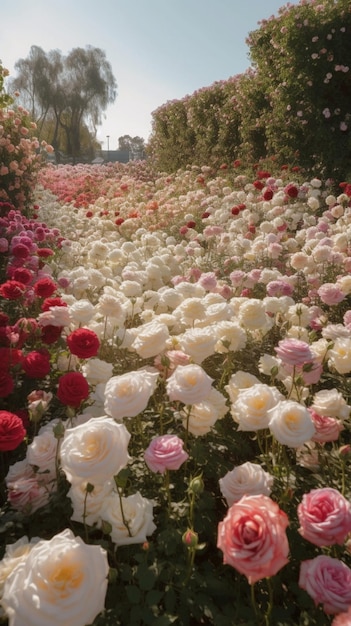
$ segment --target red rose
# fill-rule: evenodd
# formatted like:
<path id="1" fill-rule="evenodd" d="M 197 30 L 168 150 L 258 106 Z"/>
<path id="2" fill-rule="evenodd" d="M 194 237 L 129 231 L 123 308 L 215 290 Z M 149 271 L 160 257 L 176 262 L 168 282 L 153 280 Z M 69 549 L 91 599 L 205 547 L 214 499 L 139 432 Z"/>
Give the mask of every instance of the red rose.
<path id="1" fill-rule="evenodd" d="M 44 312 L 50 309 L 51 307 L 56 306 L 61 306 L 66 307 L 68 306 L 66 302 L 59 297 L 55 297 L 51 298 L 49 297 L 44 300 L 41 306 L 41 310 Z"/>
<path id="2" fill-rule="evenodd" d="M 37 251 L 37 256 L 41 257 L 42 258 L 46 258 L 50 256 L 53 256 L 54 254 L 53 250 L 52 250 L 49 248 L 38 248 Z"/>
<path id="3" fill-rule="evenodd" d="M 8 280 L 0 286 L 0 295 L 5 298 L 11 300 L 16 300 L 21 298 L 25 292 L 26 288 L 24 284 L 18 281 L 14 280 Z"/>
<path id="4" fill-rule="evenodd" d="M 72 354 L 80 358 L 88 358 L 96 356 L 98 352 L 100 346 L 100 342 L 98 337 L 95 332 L 89 329 L 85 328 L 80 328 L 73 331 L 67 338 L 67 344 Z"/>
<path id="5" fill-rule="evenodd" d="M 8 372 L 4 370 L 0 370 L 0 398 L 2 398 L 6 397 L 11 394 L 14 389 L 14 382 L 12 377 Z"/>
<path id="6" fill-rule="evenodd" d="M 54 343 L 60 338 L 63 328 L 64 327 L 61 327 L 50 325 L 41 328 L 41 338 L 44 344 L 50 345 Z"/>
<path id="7" fill-rule="evenodd" d="M 0 370 L 8 370 L 12 367 L 22 363 L 23 359 L 23 355 L 21 350 L 9 347 L 0 347 Z"/>
<path id="8" fill-rule="evenodd" d="M 57 285 L 48 277 L 40 279 L 34 284 L 34 292 L 37 296 L 46 298 L 51 296 L 57 289 Z"/>
<path id="9" fill-rule="evenodd" d="M 87 398 L 89 394 L 89 386 L 87 381 L 81 373 L 77 372 L 69 372 L 60 377 L 58 385 L 57 396 L 62 403 L 76 408 L 80 406 L 81 402 Z"/>
<path id="10" fill-rule="evenodd" d="M 23 362 L 22 366 L 24 371 L 29 378 L 42 378 L 49 374 L 51 369 L 50 362 L 50 355 L 47 350 L 43 349 L 44 350 L 36 350 L 32 351 L 25 356 Z"/>
<path id="11" fill-rule="evenodd" d="M 19 336 L 16 342 L 17 347 L 21 347 L 29 337 L 39 336 L 40 332 L 38 322 L 33 318 L 19 318 L 16 322 L 11 329 L 14 334 Z"/>
<path id="12" fill-rule="evenodd" d="M 24 285 L 28 285 L 31 282 L 32 278 L 32 273 L 28 268 L 22 267 L 16 267 L 13 273 L 13 279 L 18 281 L 24 284 Z"/>
<path id="13" fill-rule="evenodd" d="M 21 418 L 15 414 L 8 412 L 10 411 L 0 410 L 0 451 L 10 451 L 16 449 L 24 439 L 26 432 Z"/>

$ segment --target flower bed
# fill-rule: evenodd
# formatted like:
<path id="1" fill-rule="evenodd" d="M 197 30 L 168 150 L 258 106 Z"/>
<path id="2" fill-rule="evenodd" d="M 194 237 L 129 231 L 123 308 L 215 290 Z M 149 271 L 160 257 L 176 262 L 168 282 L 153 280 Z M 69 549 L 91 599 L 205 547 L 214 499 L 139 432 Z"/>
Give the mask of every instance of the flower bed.
<path id="1" fill-rule="evenodd" d="M 351 622 L 351 566 L 350 439 L 351 305 L 350 250 L 351 218 L 350 185 L 312 179 L 307 181 L 287 168 L 274 175 L 263 169 L 249 175 L 236 161 L 233 167 L 193 167 L 172 175 L 156 174 L 145 164 L 47 167 L 41 171 L 34 216 L 25 217 L 4 201 L 1 205 L 0 363 L 1 537 L 0 587 L 4 622 L 12 625 L 154 625 L 347 624 Z"/>

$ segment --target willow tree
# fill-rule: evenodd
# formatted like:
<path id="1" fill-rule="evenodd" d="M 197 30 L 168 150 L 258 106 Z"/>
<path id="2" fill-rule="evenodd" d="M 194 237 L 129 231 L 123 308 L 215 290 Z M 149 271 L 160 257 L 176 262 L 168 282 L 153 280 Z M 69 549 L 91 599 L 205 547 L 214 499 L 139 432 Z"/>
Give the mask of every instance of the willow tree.
<path id="1" fill-rule="evenodd" d="M 81 153 L 81 138 L 88 128 L 91 137 L 95 140 L 97 127 L 102 122 L 102 115 L 108 105 L 115 101 L 117 86 L 112 70 L 103 50 L 89 46 L 85 48 L 75 48 L 67 56 L 63 56 L 57 49 L 46 53 L 38 46 L 32 46 L 28 58 L 17 61 L 15 68 L 17 75 L 11 82 L 11 88 L 19 90 L 21 103 L 28 108 L 37 124 L 40 132 L 49 126 L 51 130 L 51 137 L 45 137 L 54 147 L 56 151 L 63 150 L 75 160 Z"/>

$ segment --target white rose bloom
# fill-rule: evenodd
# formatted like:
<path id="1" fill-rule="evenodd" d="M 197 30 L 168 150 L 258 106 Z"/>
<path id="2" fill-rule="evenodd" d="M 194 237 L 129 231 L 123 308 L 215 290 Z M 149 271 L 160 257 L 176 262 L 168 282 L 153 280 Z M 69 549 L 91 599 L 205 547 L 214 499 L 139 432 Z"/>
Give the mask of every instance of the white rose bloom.
<path id="1" fill-rule="evenodd" d="M 168 379 L 166 385 L 168 396 L 171 401 L 179 401 L 185 404 L 190 405 L 200 402 L 206 398 L 210 393 L 213 380 L 203 369 L 200 365 L 194 364 L 178 365 L 172 374 Z"/>
<path id="2" fill-rule="evenodd" d="M 104 293 L 99 299 L 96 309 L 97 313 L 105 317 L 111 317 L 115 318 L 119 326 L 123 325 L 126 319 L 127 311 L 122 300 L 116 296 L 108 293 Z"/>
<path id="3" fill-rule="evenodd" d="M 273 355 L 268 354 L 264 354 L 260 357 L 258 366 L 260 372 L 265 375 L 271 376 L 271 372 L 273 368 L 278 368 L 277 376 L 279 379 L 279 367 L 281 363 L 281 362 L 278 358 L 273 356 Z"/>
<path id="4" fill-rule="evenodd" d="M 235 352 L 243 349 L 246 344 L 246 334 L 239 324 L 234 321 L 221 321 L 215 325 L 214 330 L 217 340 L 215 347 L 215 352 L 220 353 Z"/>
<path id="5" fill-rule="evenodd" d="M 192 358 L 195 363 L 200 364 L 208 357 L 214 354 L 217 340 L 216 336 L 215 336 L 211 327 L 207 327 L 205 328 L 191 328 L 178 337 L 180 348 Z"/>
<path id="6" fill-rule="evenodd" d="M 129 298 L 133 298 L 138 296 L 142 296 L 142 285 L 138 282 L 134 280 L 125 280 L 120 284 L 120 289 L 125 296 Z"/>
<path id="7" fill-rule="evenodd" d="M 67 529 L 48 540 L 41 540 L 33 546 L 25 560 L 16 566 L 5 582 L 2 604 L 8 617 L 10 626 L 59 626 L 71 624 L 75 626 L 84 626 L 93 622 L 96 617 L 104 608 L 108 573 L 109 569 L 106 551 L 99 546 L 85 544 L 81 537 L 75 537 L 71 530 Z"/>
<path id="8" fill-rule="evenodd" d="M 339 337 L 336 338 L 332 347 L 328 353 L 328 366 L 335 369 L 339 374 L 345 374 L 351 372 L 351 337 Z"/>
<path id="9" fill-rule="evenodd" d="M 66 429 L 60 451 L 61 466 L 66 475 L 67 479 L 71 482 L 80 478 L 88 480 L 92 484 L 101 484 L 119 473 L 121 469 L 125 467 L 130 459 L 127 449 L 130 438 L 130 434 L 124 425 L 117 423 L 111 417 L 101 416 L 103 417 L 92 418 L 86 422 L 75 427 Z"/>
<path id="10" fill-rule="evenodd" d="M 222 495 L 226 500 L 229 508 L 235 502 L 239 501 L 243 495 L 265 495 L 269 496 L 271 492 L 274 480 L 273 476 L 267 472 L 257 463 L 246 462 L 241 465 L 237 466 L 223 477 L 219 479 L 219 484 Z"/>
<path id="11" fill-rule="evenodd" d="M 169 331 L 167 325 L 159 322 L 157 319 L 136 328 L 136 336 L 132 344 L 132 346 L 139 356 L 144 359 L 158 355 L 165 350 L 167 341 L 169 338 Z"/>
<path id="12" fill-rule="evenodd" d="M 270 418 L 269 411 L 275 407 L 283 398 L 282 394 L 274 387 L 262 383 L 258 383 L 246 389 L 240 390 L 236 399 L 231 408 L 231 413 L 234 420 L 239 424 L 238 431 L 255 431 L 267 428 Z"/>
<path id="13" fill-rule="evenodd" d="M 104 406 L 107 414 L 120 421 L 126 417 L 134 417 L 140 413 L 146 408 L 150 398 L 156 389 L 159 373 L 156 368 L 143 368 L 120 375 L 112 377 L 106 384 L 105 391 L 105 402 Z"/>
<path id="14" fill-rule="evenodd" d="M 127 497 L 122 497 L 122 511 L 119 497 L 116 492 L 112 492 L 105 500 L 104 505 L 101 510 L 101 516 L 103 520 L 111 524 L 112 528 L 111 535 L 111 539 L 116 546 L 141 543 L 144 543 L 147 539 L 154 531 L 156 527 L 153 521 L 153 502 L 143 497 L 139 492 Z"/>
<path id="15" fill-rule="evenodd" d="M 0 562 L 0 600 L 3 594 L 3 591 L 6 580 L 16 566 L 23 562 L 24 562 L 32 548 L 40 539 L 37 537 L 33 538 L 29 541 L 28 537 L 24 536 L 16 541 L 15 543 L 7 544 L 3 558 Z"/>
<path id="16" fill-rule="evenodd" d="M 221 297 L 222 302 L 214 302 L 210 304 L 206 307 L 205 319 L 201 319 L 195 323 L 197 327 L 198 327 L 230 320 L 233 315 L 233 307 Z"/>
<path id="17" fill-rule="evenodd" d="M 173 312 L 174 316 L 181 321 L 184 325 L 192 325 L 195 320 L 203 320 L 205 316 L 206 309 L 202 297 L 189 297 L 184 300 Z"/>
<path id="18" fill-rule="evenodd" d="M 217 390 L 212 388 L 208 396 L 200 402 L 193 404 L 190 409 L 190 415 L 184 409 L 180 412 L 183 422 L 183 427 L 196 436 L 201 436 L 209 433 L 218 419 L 222 419 L 226 414 L 228 410 L 225 397 Z"/>
<path id="19" fill-rule="evenodd" d="M 113 481 L 108 480 L 101 484 L 93 485 L 93 489 L 87 493 L 87 486 L 90 481 L 77 482 L 73 481 L 67 495 L 70 498 L 73 509 L 72 520 L 77 522 L 84 523 L 84 515 L 85 517 L 85 523 L 90 526 L 101 523 L 101 509 L 104 504 L 105 499 L 111 494 L 115 485 Z"/>
<path id="20" fill-rule="evenodd" d="M 37 473 L 38 478 L 48 481 L 54 478 L 56 474 L 56 458 L 58 442 L 51 427 L 43 431 L 32 439 L 34 440 L 27 446 L 27 460 L 29 464 L 38 468 Z"/>
<path id="21" fill-rule="evenodd" d="M 273 325 L 273 319 L 269 317 L 266 313 L 265 307 L 262 301 L 257 299 L 249 299 L 241 304 L 239 311 L 238 319 L 242 327 L 250 331 L 258 330 L 263 333 L 266 333 Z"/>
<path id="22" fill-rule="evenodd" d="M 60 327 L 70 326 L 69 325 L 71 321 L 70 313 L 68 307 L 62 306 L 53 306 L 46 311 L 38 315 L 38 320 L 39 326 L 44 327 L 50 325 Z"/>
<path id="23" fill-rule="evenodd" d="M 279 443 L 294 448 L 298 448 L 311 439 L 315 433 L 315 427 L 310 413 L 305 406 L 294 400 L 281 400 L 270 412 L 270 417 L 268 426 L 272 433 Z"/>
<path id="24" fill-rule="evenodd" d="M 82 300 L 78 300 L 73 304 L 69 306 L 69 312 L 73 323 L 78 326 L 81 325 L 87 325 L 94 315 L 95 313 L 95 308 L 89 300 L 85 299 L 80 299 Z"/>
<path id="25" fill-rule="evenodd" d="M 349 418 L 351 407 L 346 402 L 341 393 L 336 388 L 318 391 L 314 396 L 311 408 L 318 414 L 329 417 L 335 417 L 343 420 Z"/>
<path id="26" fill-rule="evenodd" d="M 255 375 L 239 370 L 233 374 L 229 380 L 228 385 L 225 386 L 225 390 L 228 394 L 231 401 L 233 403 L 235 402 L 241 389 L 246 389 L 261 382 Z"/>
<path id="27" fill-rule="evenodd" d="M 82 367 L 82 372 L 85 377 L 90 385 L 95 385 L 105 383 L 112 377 L 113 371 L 113 367 L 112 363 L 107 362 L 97 358 L 89 358 L 86 362 Z"/>

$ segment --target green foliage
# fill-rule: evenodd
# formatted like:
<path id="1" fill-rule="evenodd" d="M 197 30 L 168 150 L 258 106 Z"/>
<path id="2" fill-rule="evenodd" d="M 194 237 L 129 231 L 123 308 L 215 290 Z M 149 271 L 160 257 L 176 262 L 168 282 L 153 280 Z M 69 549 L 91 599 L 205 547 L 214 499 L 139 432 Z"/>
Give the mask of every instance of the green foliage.
<path id="1" fill-rule="evenodd" d="M 351 107 L 351 14 L 348 0 L 322 0 L 319 4 L 302 0 L 299 4 L 281 8 L 277 16 L 261 21 L 259 29 L 250 33 L 247 39 L 253 66 L 244 73 L 199 90 L 181 100 L 167 103 L 153 113 L 153 129 L 148 150 L 159 168 L 169 171 L 174 171 L 189 164 L 207 163 L 213 165 L 239 158 L 252 163 L 273 154 L 279 163 L 297 163 L 312 173 L 320 176 L 347 179 L 351 169 Z"/>

